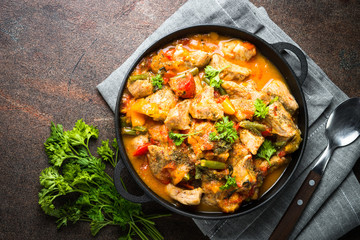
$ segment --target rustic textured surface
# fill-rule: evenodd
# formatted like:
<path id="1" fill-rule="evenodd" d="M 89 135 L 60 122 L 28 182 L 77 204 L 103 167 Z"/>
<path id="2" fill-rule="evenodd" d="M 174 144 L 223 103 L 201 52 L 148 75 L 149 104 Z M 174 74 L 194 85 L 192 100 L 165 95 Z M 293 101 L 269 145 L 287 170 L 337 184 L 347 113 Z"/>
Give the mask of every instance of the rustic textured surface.
<path id="1" fill-rule="evenodd" d="M 0 149 L 1 154 L 0 171 L 0 239 L 87 239 L 91 237 L 88 224 L 80 224 L 57 231 L 53 219 L 44 215 L 37 203 L 37 193 L 40 189 L 38 177 L 42 169 L 48 166 L 43 144 L 49 134 L 50 121 L 63 124 L 66 129 L 71 128 L 77 119 L 82 118 L 87 122 L 99 126 L 101 139 L 114 138 L 113 114 L 97 91 L 96 86 L 129 57 L 141 42 L 185 2 L 185 0 L 171 1 L 158 0 L 140 1 L 131 0 L 77 1 L 39 1 L 3 1 L 0 5 Z M 360 96 L 360 15 L 360 2 L 355 0 L 351 1 L 264 1 L 253 1 L 256 6 L 264 6 L 270 16 L 324 71 L 341 89 L 351 97 Z M 205 239 L 190 219 L 174 215 L 171 217 L 157 221 L 158 227 L 166 239 Z M 118 229 L 110 227 L 101 231 L 97 239 L 115 239 L 119 234 Z M 165 210 L 156 204 L 145 206 L 145 209 Z"/>

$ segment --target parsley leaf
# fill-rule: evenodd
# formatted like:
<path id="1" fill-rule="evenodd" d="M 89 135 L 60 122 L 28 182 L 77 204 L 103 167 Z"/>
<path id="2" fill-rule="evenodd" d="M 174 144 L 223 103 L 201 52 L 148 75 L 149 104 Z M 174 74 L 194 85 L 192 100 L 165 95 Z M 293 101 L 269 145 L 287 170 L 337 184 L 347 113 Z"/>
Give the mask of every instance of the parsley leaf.
<path id="1" fill-rule="evenodd" d="M 192 135 L 198 134 L 198 132 L 196 132 L 188 134 L 183 134 L 179 133 L 169 132 L 169 138 L 173 140 L 175 145 L 177 146 L 181 145 L 186 138 Z"/>
<path id="2" fill-rule="evenodd" d="M 265 118 L 269 111 L 269 107 L 267 107 L 273 103 L 278 100 L 278 96 L 277 96 L 271 100 L 267 106 L 261 99 L 256 99 L 254 103 L 255 109 L 256 109 L 254 115 L 257 117 L 261 118 Z"/>
<path id="3" fill-rule="evenodd" d="M 269 109 L 267 105 L 260 99 L 256 99 L 254 103 L 255 109 L 256 109 L 254 115 L 257 117 L 261 118 L 265 118 L 268 113 Z"/>
<path id="4" fill-rule="evenodd" d="M 226 68 L 228 67 L 223 68 L 219 70 L 216 69 L 209 65 L 205 67 L 205 76 L 208 80 L 209 79 L 210 84 L 208 84 L 212 87 L 219 88 L 221 88 L 221 83 L 222 85 L 223 81 L 219 76 L 220 72 Z"/>
<path id="5" fill-rule="evenodd" d="M 221 186 L 220 189 L 220 190 L 224 190 L 228 189 L 232 187 L 236 187 L 237 185 L 235 177 L 228 176 L 227 180 L 225 184 L 226 185 Z"/>
<path id="6" fill-rule="evenodd" d="M 234 143 L 235 140 L 239 138 L 238 137 L 236 129 L 234 127 L 234 122 L 229 120 L 227 116 L 223 117 L 222 121 L 215 123 L 215 127 L 217 131 L 217 133 L 215 132 L 211 132 L 209 135 L 209 139 L 212 141 L 216 141 L 223 140 L 230 144 Z"/>
<path id="7" fill-rule="evenodd" d="M 117 225 L 123 230 L 128 229 L 126 238 L 131 238 L 136 235 L 143 239 L 164 239 L 154 225 L 153 218 L 161 217 L 166 215 L 146 216 L 142 211 L 140 204 L 133 203 L 126 200 L 119 195 L 115 187 L 113 180 L 105 171 L 105 165 L 102 161 L 109 161 L 114 167 L 118 160 L 118 146 L 116 140 L 111 143 L 112 149 L 108 140 L 102 141 L 102 145 L 96 150 L 101 158 L 98 158 L 92 155 L 89 148 L 89 141 L 93 138 L 98 138 L 99 132 L 95 127 L 88 125 L 79 119 L 72 130 L 68 131 L 64 131 L 62 125 L 56 125 L 51 122 L 51 132 L 50 136 L 45 143 L 45 151 L 49 159 L 50 166 L 42 171 L 39 178 L 42 188 L 38 195 L 39 198 L 38 203 L 46 214 L 57 218 L 57 228 L 65 226 L 69 223 L 75 223 L 79 221 L 83 221 L 90 222 L 90 228 L 91 232 L 94 236 L 104 227 L 108 225 Z M 58 201 L 59 197 L 62 201 Z"/>
<path id="8" fill-rule="evenodd" d="M 152 77 L 151 84 L 152 82 L 152 84 L 155 88 L 156 89 L 162 89 L 162 88 L 164 81 L 161 75 L 162 74 L 157 74 L 156 76 Z"/>
<path id="9" fill-rule="evenodd" d="M 261 146 L 260 147 L 257 154 L 258 157 L 263 158 L 267 160 L 270 166 L 271 166 L 270 159 L 273 154 L 276 153 L 276 149 L 270 140 L 266 139 L 265 140 Z"/>

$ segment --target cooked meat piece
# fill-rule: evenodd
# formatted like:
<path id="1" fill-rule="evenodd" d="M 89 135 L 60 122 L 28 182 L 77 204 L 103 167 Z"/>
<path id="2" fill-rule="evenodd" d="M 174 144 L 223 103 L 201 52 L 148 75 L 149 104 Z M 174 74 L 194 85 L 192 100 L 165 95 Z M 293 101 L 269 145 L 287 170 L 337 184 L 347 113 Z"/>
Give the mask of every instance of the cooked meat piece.
<path id="1" fill-rule="evenodd" d="M 290 141 L 290 142 L 285 145 L 284 150 L 286 154 L 292 153 L 296 151 L 298 149 L 301 142 L 302 141 L 301 132 L 299 129 L 296 129 L 296 132 L 294 136 Z"/>
<path id="2" fill-rule="evenodd" d="M 220 79 L 224 80 L 225 81 L 235 81 L 239 80 L 241 81 L 251 74 L 251 70 L 247 68 L 243 67 L 241 67 L 226 60 L 221 56 L 217 54 L 214 54 L 211 61 L 209 65 L 216 69 L 223 69 L 219 75 Z"/>
<path id="3" fill-rule="evenodd" d="M 286 164 L 290 161 L 290 158 L 286 157 L 279 157 L 277 152 L 270 158 L 269 162 L 264 159 L 255 159 L 254 162 L 254 170 L 258 172 L 264 177 L 272 172 L 278 168 Z M 270 165 L 269 163 L 270 161 Z"/>
<path id="4" fill-rule="evenodd" d="M 254 172 L 252 158 L 251 154 L 249 154 L 239 159 L 235 165 L 233 165 L 233 172 L 232 176 L 234 176 L 236 180 L 236 182 L 239 188 L 238 191 L 245 193 L 251 190 L 252 186 L 256 184 L 257 176 L 256 178 L 256 173 Z"/>
<path id="5" fill-rule="evenodd" d="M 298 108 L 299 107 L 294 97 L 292 96 L 284 82 L 281 81 L 276 79 L 273 79 L 263 87 L 262 91 L 268 94 L 273 97 L 278 96 L 279 100 L 290 114 L 294 114 L 295 112 Z"/>
<path id="6" fill-rule="evenodd" d="M 190 135 L 187 140 L 190 145 L 192 146 L 193 150 L 197 157 L 198 158 L 202 157 L 202 152 L 207 150 L 211 150 L 215 147 L 215 143 L 211 141 L 210 142 L 209 135 L 211 132 L 216 132 L 216 130 L 212 122 L 198 122 L 194 121 L 192 124 L 189 134 L 197 133 L 199 134 Z"/>
<path id="7" fill-rule="evenodd" d="M 150 103 L 154 103 L 158 106 L 159 110 L 159 114 L 152 118 L 156 121 L 160 121 L 158 120 L 164 121 L 169 112 L 171 108 L 175 107 L 175 106 L 177 102 L 177 98 L 173 92 L 169 87 L 165 86 L 164 87 L 153 94 L 145 98 L 147 99 L 144 99 Z"/>
<path id="8" fill-rule="evenodd" d="M 168 152 L 164 147 L 159 147 L 154 145 L 150 145 L 148 148 L 149 151 L 147 155 L 150 169 L 154 176 L 161 181 L 165 182 L 169 181 L 170 176 L 169 175 L 167 171 L 164 171 L 164 167 L 171 162 L 170 161 L 170 160 Z"/>
<path id="9" fill-rule="evenodd" d="M 215 121 L 223 117 L 224 115 L 221 104 L 216 103 L 214 99 L 214 88 L 209 86 L 206 86 L 203 92 L 196 96 L 195 97 L 190 105 L 190 107 L 189 111 L 192 117 L 198 119 L 206 119 Z"/>
<path id="10" fill-rule="evenodd" d="M 238 161 L 239 161 L 250 154 L 249 150 L 245 147 L 245 145 L 240 142 L 236 142 L 232 145 L 232 149 L 230 153 L 229 162 L 232 166 L 236 165 Z"/>
<path id="11" fill-rule="evenodd" d="M 224 183 L 218 180 L 207 180 L 203 179 L 201 187 L 203 189 L 204 193 L 202 200 L 202 202 L 208 205 L 213 206 L 217 206 L 217 199 L 220 194 L 220 188 L 223 184 Z"/>
<path id="12" fill-rule="evenodd" d="M 231 102 L 236 110 L 235 115 L 236 118 L 239 122 L 246 119 L 252 119 L 256 109 L 255 110 L 254 102 L 253 100 L 249 100 L 242 98 L 238 98 L 240 99 L 230 99 Z"/>
<path id="13" fill-rule="evenodd" d="M 236 192 L 232 193 L 227 191 L 223 191 L 220 197 L 217 199 L 218 205 L 221 209 L 222 211 L 226 213 L 230 213 L 233 212 L 239 208 L 244 199 L 244 198 L 240 193 Z"/>
<path id="14" fill-rule="evenodd" d="M 260 99 L 266 104 L 268 104 L 269 103 L 271 99 L 268 94 L 265 93 L 261 91 L 258 91 L 256 82 L 252 81 L 254 80 L 249 80 L 247 81 L 242 83 L 244 86 L 245 90 L 248 94 L 247 98 L 253 100 Z"/>
<path id="15" fill-rule="evenodd" d="M 195 91 L 196 95 L 200 94 L 203 90 L 204 88 L 201 83 L 201 81 L 199 75 L 195 75 L 197 76 L 194 76 L 195 88 L 196 90 Z"/>
<path id="16" fill-rule="evenodd" d="M 251 59 L 252 57 L 256 55 L 256 49 L 254 45 L 247 42 L 243 42 L 239 40 L 231 40 L 233 41 L 221 42 L 220 44 L 220 48 L 223 53 L 228 57 L 243 61 L 247 61 Z"/>
<path id="17" fill-rule="evenodd" d="M 245 87 L 241 84 L 238 84 L 234 82 L 230 81 L 224 81 L 222 85 L 221 85 L 229 96 L 230 99 L 247 98 L 249 97 L 248 92 L 247 92 Z"/>
<path id="18" fill-rule="evenodd" d="M 178 103 L 174 108 L 170 109 L 169 113 L 166 118 L 164 122 L 166 126 L 169 130 L 175 129 L 179 130 L 183 130 L 190 129 L 190 123 L 191 121 L 189 113 L 190 101 L 191 100 L 185 100 L 183 101 Z"/>
<path id="19" fill-rule="evenodd" d="M 264 141 L 265 139 L 261 134 L 257 134 L 247 129 L 241 129 L 240 132 L 239 130 L 240 140 L 250 152 L 254 155 L 256 155 L 258 150 Z"/>
<path id="20" fill-rule="evenodd" d="M 269 111 L 264 121 L 265 121 L 266 125 L 270 126 L 272 129 L 272 133 L 276 134 L 282 137 L 288 138 L 292 138 L 296 133 L 297 127 L 295 123 L 293 121 L 291 116 L 289 112 L 287 112 L 283 106 L 279 101 L 275 101 L 273 104 L 269 105 Z"/>
<path id="21" fill-rule="evenodd" d="M 168 134 L 169 132 L 165 125 L 158 122 L 150 122 L 148 125 L 148 132 L 153 141 L 158 142 L 160 145 L 167 146 L 169 141 L 168 138 Z"/>
<path id="22" fill-rule="evenodd" d="M 149 79 L 145 80 L 137 80 L 132 82 L 128 81 L 127 86 L 128 89 L 131 94 L 136 98 L 140 98 L 145 97 L 153 93 L 153 88 L 152 84 Z"/>
<path id="23" fill-rule="evenodd" d="M 166 191 L 169 195 L 172 198 L 185 205 L 196 205 L 200 204 L 202 193 L 203 195 L 203 191 L 201 188 L 197 188 L 192 190 L 184 190 L 175 186 L 172 184 L 168 184 L 166 187 Z"/>
<path id="24" fill-rule="evenodd" d="M 211 58 L 209 53 L 199 50 L 197 51 L 195 51 L 189 52 L 188 57 L 187 55 L 186 59 L 189 63 L 189 67 L 195 67 L 202 68 L 206 66 L 209 62 Z"/>
<path id="25" fill-rule="evenodd" d="M 171 179 L 172 184 L 176 185 L 180 182 L 181 182 L 184 177 L 191 169 L 191 167 L 189 165 L 185 164 L 180 164 L 175 167 L 175 168 L 170 171 L 170 175 L 172 180 Z"/>
<path id="26" fill-rule="evenodd" d="M 143 134 L 145 135 L 140 135 L 133 137 L 129 140 L 129 144 L 127 145 L 126 146 L 127 150 L 131 152 L 135 151 L 138 147 L 144 145 L 144 144 L 149 142 L 149 138 L 148 134 Z"/>

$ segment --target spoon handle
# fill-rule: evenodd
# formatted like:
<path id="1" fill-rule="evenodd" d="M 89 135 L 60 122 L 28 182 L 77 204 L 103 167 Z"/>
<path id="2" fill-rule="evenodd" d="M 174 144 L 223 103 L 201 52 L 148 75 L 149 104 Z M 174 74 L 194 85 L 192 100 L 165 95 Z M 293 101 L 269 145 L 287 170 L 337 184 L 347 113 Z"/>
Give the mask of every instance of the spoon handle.
<path id="1" fill-rule="evenodd" d="M 302 184 L 300 188 L 288 208 L 271 235 L 270 238 L 272 240 L 288 239 L 293 229 L 310 199 L 312 195 L 319 183 L 322 177 L 323 176 L 313 170 L 311 170 Z"/>

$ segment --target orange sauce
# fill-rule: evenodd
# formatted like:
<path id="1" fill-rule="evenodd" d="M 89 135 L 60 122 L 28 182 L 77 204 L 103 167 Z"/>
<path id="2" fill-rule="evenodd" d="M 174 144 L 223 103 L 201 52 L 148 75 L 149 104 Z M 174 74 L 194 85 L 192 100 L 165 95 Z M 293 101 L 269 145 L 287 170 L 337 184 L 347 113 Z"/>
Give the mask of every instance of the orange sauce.
<path id="1" fill-rule="evenodd" d="M 252 70 L 252 74 L 247 78 L 254 80 L 257 84 L 259 91 L 272 79 L 277 79 L 285 82 L 284 78 L 276 67 L 257 50 L 257 54 L 247 62 L 233 59 L 225 57 L 227 60 L 240 66 L 248 68 Z M 171 199 L 165 191 L 166 186 L 153 176 L 149 167 L 145 156 L 135 157 L 131 154 L 135 151 L 134 146 L 131 146 L 131 136 L 123 136 L 124 145 L 129 158 L 137 173 L 147 186 L 162 198 L 170 202 L 174 203 L 174 200 Z M 170 44 L 164 47 L 161 51 L 165 52 L 177 44 L 181 43 L 183 47 L 192 50 L 201 50 L 209 52 L 214 52 L 224 56 L 224 54 L 220 51 L 219 44 L 222 41 L 228 41 L 232 39 L 212 33 L 205 35 L 196 35 L 183 39 L 174 42 L 173 45 Z M 274 171 L 266 177 L 260 190 L 260 197 L 277 181 L 287 166 L 282 166 Z M 200 204 L 197 209 L 200 211 L 219 211 L 218 208 Z M 140 68 L 138 65 L 134 72 L 139 74 Z"/>

